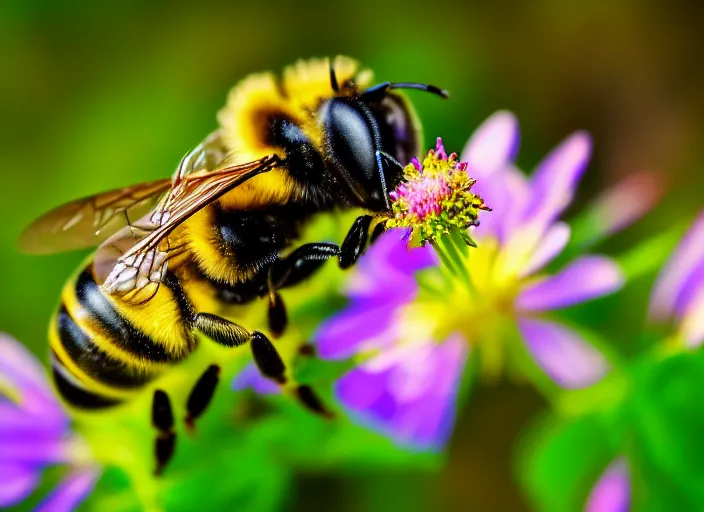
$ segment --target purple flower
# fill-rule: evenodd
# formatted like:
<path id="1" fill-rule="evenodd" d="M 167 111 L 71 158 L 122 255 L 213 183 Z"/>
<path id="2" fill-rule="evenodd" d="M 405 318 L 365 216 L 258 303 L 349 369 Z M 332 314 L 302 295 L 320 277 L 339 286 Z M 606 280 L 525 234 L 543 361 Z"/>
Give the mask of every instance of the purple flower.
<path id="1" fill-rule="evenodd" d="M 704 341 L 704 211 L 699 216 L 679 245 L 659 276 L 651 297 L 650 310 L 650 319 L 656 322 L 671 322 L 675 325 L 674 334 L 675 342 L 689 348 L 698 348 Z"/>
<path id="2" fill-rule="evenodd" d="M 57 487 L 42 501 L 37 510 L 46 511 L 69 511 L 74 509 L 91 491 L 100 473 L 85 455 L 85 447 L 69 427 L 69 420 L 52 391 L 42 367 L 26 348 L 7 335 L 0 333 L 0 507 L 7 507 L 20 502 L 30 495 L 38 485 L 42 472 L 47 466 L 61 464 L 71 465 L 71 469 Z"/>
<path id="3" fill-rule="evenodd" d="M 280 393 L 280 386 L 270 379 L 263 376 L 254 363 L 250 363 L 242 369 L 232 381 L 231 388 L 236 391 L 247 389 L 251 389 L 257 393 L 262 394 L 275 394 Z"/>
<path id="4" fill-rule="evenodd" d="M 609 465 L 602 474 L 590 492 L 585 508 L 585 512 L 627 512 L 630 508 L 630 478 L 628 468 L 625 459 L 619 457 L 613 461 Z"/>
<path id="5" fill-rule="evenodd" d="M 432 247 L 407 249 L 397 229 L 388 231 L 363 257 L 349 281 L 346 292 L 351 302 L 344 311 L 326 321 L 316 333 L 319 354 L 325 358 L 356 358 L 361 364 L 337 383 L 337 396 L 356 416 L 400 442 L 421 447 L 440 447 L 448 436 L 458 384 L 468 353 L 479 353 L 484 374 L 494 375 L 504 363 L 515 364 L 516 350 L 506 350 L 508 326 L 516 326 L 533 361 L 558 385 L 570 389 L 588 386 L 600 380 L 610 368 L 607 361 L 581 334 L 566 326 L 544 318 L 543 314 L 598 298 L 618 290 L 624 284 L 621 272 L 613 261 L 603 256 L 589 255 L 578 258 L 553 275 L 543 269 L 562 252 L 570 238 L 570 227 L 558 219 L 569 205 L 589 159 L 591 141 L 582 131 L 568 137 L 540 163 L 529 179 L 513 163 L 518 145 L 518 128 L 514 115 L 501 111 L 488 119 L 471 137 L 463 153 L 470 176 L 477 181 L 473 189 L 494 211 L 481 216 L 481 226 L 470 231 L 477 244 L 463 263 L 467 281 L 438 273 L 436 256 Z M 645 208 L 628 206 L 635 214 L 603 221 L 603 232 L 612 232 L 635 220 Z M 602 201 L 602 211 L 608 212 L 611 205 L 608 198 Z M 613 199 L 634 198 L 613 193 Z"/>

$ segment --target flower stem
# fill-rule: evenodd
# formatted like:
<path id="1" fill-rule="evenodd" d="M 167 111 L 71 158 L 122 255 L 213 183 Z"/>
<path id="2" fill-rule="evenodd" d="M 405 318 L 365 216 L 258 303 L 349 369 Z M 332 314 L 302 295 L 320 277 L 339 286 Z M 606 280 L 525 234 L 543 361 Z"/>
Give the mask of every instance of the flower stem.
<path id="1" fill-rule="evenodd" d="M 452 227 L 449 232 L 441 235 L 431 240 L 432 247 L 434 247 L 443 267 L 454 277 L 462 280 L 471 291 L 473 288 L 468 264 L 469 254 L 469 249 L 461 234 L 456 227 Z"/>

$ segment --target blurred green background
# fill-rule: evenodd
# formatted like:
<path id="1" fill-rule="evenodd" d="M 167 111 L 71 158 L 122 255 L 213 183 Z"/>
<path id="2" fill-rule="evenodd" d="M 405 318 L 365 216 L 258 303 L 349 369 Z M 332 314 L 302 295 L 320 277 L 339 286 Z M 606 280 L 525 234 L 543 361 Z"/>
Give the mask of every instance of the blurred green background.
<path id="1" fill-rule="evenodd" d="M 0 329 L 10 333 L 44 356 L 47 323 L 64 281 L 85 254 L 31 257 L 18 254 L 15 241 L 24 225 L 49 208 L 76 197 L 119 186 L 169 175 L 184 153 L 215 127 L 215 116 L 231 86 L 248 73 L 266 69 L 278 70 L 301 57 L 348 54 L 374 70 L 378 80 L 428 81 L 448 89 L 453 96 L 448 103 L 420 94 L 412 95 L 426 129 L 426 144 L 441 135 L 449 148 L 459 151 L 474 128 L 496 109 L 512 109 L 521 121 L 522 143 L 518 162 L 527 170 L 568 133 L 586 128 L 595 138 L 595 154 L 577 200 L 577 206 L 627 173 L 645 170 L 660 173 L 669 195 L 653 214 L 599 250 L 617 252 L 629 248 L 636 240 L 689 218 L 701 207 L 704 182 L 704 85 L 703 49 L 704 4 L 634 0 L 571 2 L 556 0 L 475 2 L 417 1 L 399 3 L 359 0 L 353 3 L 247 2 L 144 2 L 132 0 L 92 5 L 77 1 L 3 0 L 0 9 L 0 161 L 2 166 L 0 260 L 4 293 L 0 294 Z M 460 416 L 444 469 L 434 472 L 379 473 L 348 476 L 317 474 L 301 476 L 290 497 L 292 510 L 366 509 L 523 510 L 526 506 L 514 482 L 511 443 L 542 403 L 530 389 L 503 383 L 478 389 Z M 617 341 L 625 330 L 640 328 L 652 279 L 632 282 L 618 299 L 610 302 L 597 327 Z"/>

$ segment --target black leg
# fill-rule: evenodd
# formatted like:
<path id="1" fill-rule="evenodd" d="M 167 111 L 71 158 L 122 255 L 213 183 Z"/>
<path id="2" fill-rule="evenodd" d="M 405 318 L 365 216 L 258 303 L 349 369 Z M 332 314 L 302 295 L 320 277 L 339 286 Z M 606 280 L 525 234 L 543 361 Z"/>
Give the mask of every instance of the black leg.
<path id="1" fill-rule="evenodd" d="M 284 363 L 275 347 L 265 335 L 257 331 L 253 331 L 250 345 L 254 359 L 261 373 L 266 377 L 283 385 L 286 381 L 285 372 L 286 368 Z"/>
<path id="2" fill-rule="evenodd" d="M 369 236 L 369 228 L 372 221 L 373 217 L 369 215 L 364 215 L 357 218 L 342 244 L 339 251 L 338 262 L 340 268 L 345 269 L 353 265 L 358 259 L 366 247 Z"/>
<path id="3" fill-rule="evenodd" d="M 198 313 L 195 318 L 194 327 L 201 332 L 218 343 L 230 347 L 236 347 L 241 345 L 250 340 L 251 335 L 244 327 L 218 316 L 208 313 Z"/>
<path id="4" fill-rule="evenodd" d="M 339 247 L 335 244 L 323 243 L 310 243 L 302 245 L 285 258 L 276 262 L 273 266 L 270 274 L 272 287 L 277 290 L 282 288 L 294 286 L 308 277 L 321 267 L 330 258 L 338 255 L 339 251 Z"/>
<path id="5" fill-rule="evenodd" d="M 194 421 L 201 416 L 210 403 L 219 382 L 220 367 L 216 365 L 211 365 L 202 375 L 196 383 L 189 396 L 187 402 L 187 413 L 185 423 L 188 430 L 192 432 L 194 429 Z"/>
<path id="6" fill-rule="evenodd" d="M 288 323 L 288 319 L 286 309 L 283 300 L 277 291 L 272 290 L 269 294 L 268 324 L 272 335 L 276 338 L 280 337 L 283 333 Z"/>
<path id="7" fill-rule="evenodd" d="M 155 443 L 156 466 L 154 475 L 158 476 L 162 474 L 165 467 L 172 457 L 174 452 L 175 447 L 176 435 L 174 431 L 174 420 L 170 402 L 167 394 L 161 390 L 156 390 L 154 394 L 152 408 L 152 424 L 158 430 L 158 434 Z"/>
<path id="8" fill-rule="evenodd" d="M 327 418 L 331 418 L 335 415 L 326 408 L 321 400 L 309 385 L 299 385 L 296 389 L 296 395 L 300 402 L 307 408 L 314 413 Z"/>
<path id="9" fill-rule="evenodd" d="M 370 243 L 374 243 L 380 235 L 384 233 L 386 230 L 386 223 L 385 221 L 381 221 L 376 224 L 373 229 L 372 234 L 370 238 Z"/>

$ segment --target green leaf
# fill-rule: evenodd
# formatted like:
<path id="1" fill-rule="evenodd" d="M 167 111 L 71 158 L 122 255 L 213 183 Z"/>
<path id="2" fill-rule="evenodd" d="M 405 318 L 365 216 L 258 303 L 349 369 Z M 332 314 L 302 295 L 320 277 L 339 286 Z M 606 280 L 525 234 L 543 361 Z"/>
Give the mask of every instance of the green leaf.
<path id="1" fill-rule="evenodd" d="M 658 505 L 679 503 L 678 510 L 701 510 L 704 506 L 704 467 L 701 456 L 704 452 L 704 407 L 702 403 L 701 384 L 704 380 L 704 355 L 700 353 L 682 353 L 663 360 L 645 360 L 638 369 L 638 387 L 632 405 L 634 437 L 633 442 L 635 450 L 639 457 L 640 487 L 644 505 L 646 510 L 659 510 Z"/>
<path id="2" fill-rule="evenodd" d="M 534 509 L 543 512 L 558 512 L 582 510 L 590 490 L 605 467 L 617 454 L 608 432 L 604 428 L 598 417 L 592 415 L 569 422 L 562 422 L 554 418 L 544 418 L 531 429 L 520 444 L 517 459 L 517 469 L 519 481 L 526 491 Z"/>

